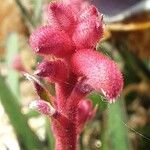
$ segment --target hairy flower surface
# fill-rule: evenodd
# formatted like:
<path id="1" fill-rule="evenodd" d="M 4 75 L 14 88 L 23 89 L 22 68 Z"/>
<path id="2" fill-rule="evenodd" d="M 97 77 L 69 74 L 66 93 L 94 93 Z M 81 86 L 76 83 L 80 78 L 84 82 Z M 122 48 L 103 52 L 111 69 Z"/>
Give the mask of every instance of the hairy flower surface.
<path id="1" fill-rule="evenodd" d="M 87 78 L 85 82 L 93 87 L 96 91 L 101 92 L 107 97 L 110 102 L 116 98 L 119 94 L 122 89 L 123 85 L 123 80 L 122 75 L 118 69 L 117 66 L 114 61 L 110 60 L 109 58 L 105 56 L 101 53 L 88 49 L 84 49 L 84 50 L 77 52 L 73 55 L 72 60 L 72 66 L 74 73 L 82 76 L 86 76 Z"/>
<path id="2" fill-rule="evenodd" d="M 35 76 L 27 75 L 33 81 L 38 94 L 41 100 L 35 101 L 31 106 L 38 111 L 52 118 L 52 129 L 56 139 L 56 143 L 55 150 L 76 150 L 78 137 L 82 131 L 86 122 L 94 116 L 96 110 L 93 106 L 92 102 L 85 97 L 93 91 L 101 92 L 108 100 L 109 103 L 114 102 L 122 90 L 123 86 L 123 77 L 115 62 L 103 54 L 96 51 L 96 45 L 98 41 L 100 41 L 103 36 L 103 32 L 104 24 L 102 19 L 102 15 L 98 12 L 97 8 L 89 3 L 89 1 L 83 0 L 63 0 L 49 3 L 45 9 L 48 23 L 46 26 L 40 27 L 31 34 L 29 41 L 31 47 L 36 54 L 41 56 L 43 59 L 37 66 L 34 75 L 44 79 L 47 83 L 51 82 L 55 84 L 55 96 L 52 96 L 50 92 L 45 88 L 43 86 Z"/>
<path id="3" fill-rule="evenodd" d="M 53 55 L 59 57 L 64 57 L 71 53 L 74 49 L 74 45 L 73 43 L 67 34 L 63 30 L 49 26 L 44 26 L 46 27 L 41 27 L 36 30 L 32 35 L 30 38 L 30 44 L 33 50 L 38 54 L 45 55 Z"/>

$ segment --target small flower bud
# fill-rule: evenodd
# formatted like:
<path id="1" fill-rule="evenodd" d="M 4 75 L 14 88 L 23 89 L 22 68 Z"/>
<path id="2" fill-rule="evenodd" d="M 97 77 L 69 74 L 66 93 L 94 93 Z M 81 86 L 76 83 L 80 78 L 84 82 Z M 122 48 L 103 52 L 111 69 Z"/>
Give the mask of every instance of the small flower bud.
<path id="1" fill-rule="evenodd" d="M 91 100 L 87 100 L 83 99 L 79 102 L 78 111 L 78 120 L 79 124 L 81 124 L 85 123 L 88 119 L 89 117 L 90 119 L 91 114 L 90 113 L 93 109 L 92 101 Z"/>
<path id="2" fill-rule="evenodd" d="M 82 130 L 86 122 L 93 118 L 95 114 L 95 109 L 93 109 L 93 105 L 91 100 L 86 99 L 82 99 L 79 103 L 78 105 L 77 118 L 77 132 L 79 132 L 79 134 Z"/>
<path id="3" fill-rule="evenodd" d="M 12 62 L 12 67 L 16 70 L 20 72 L 26 72 L 26 70 L 22 62 L 21 56 L 19 54 L 15 56 Z"/>
<path id="4" fill-rule="evenodd" d="M 42 114 L 49 116 L 53 116 L 56 112 L 56 110 L 49 104 L 51 103 L 46 102 L 43 100 L 34 100 L 36 101 L 32 101 L 29 105 L 29 108 L 33 109 L 41 113 Z"/>

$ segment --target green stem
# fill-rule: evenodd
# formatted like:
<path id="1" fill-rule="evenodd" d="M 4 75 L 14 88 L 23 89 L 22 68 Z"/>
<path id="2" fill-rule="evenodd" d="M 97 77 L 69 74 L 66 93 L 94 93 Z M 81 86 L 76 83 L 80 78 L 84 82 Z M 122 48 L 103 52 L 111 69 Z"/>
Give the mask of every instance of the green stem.
<path id="1" fill-rule="evenodd" d="M 13 93 L 18 99 L 19 101 L 19 75 L 17 71 L 16 71 L 12 68 L 12 64 L 14 60 L 11 58 L 15 58 L 19 53 L 18 36 L 16 33 L 12 33 L 8 38 L 6 48 L 7 51 L 6 56 L 6 62 L 9 72 L 7 76 L 7 79 L 9 86 L 11 89 Z"/>
<path id="2" fill-rule="evenodd" d="M 108 143 L 109 139 L 109 135 L 108 132 L 109 134 L 108 127 L 108 120 L 106 116 L 107 116 L 107 112 L 105 110 L 102 115 L 102 132 L 101 139 L 102 145 L 101 150 L 109 150 L 109 144 Z"/>
<path id="3" fill-rule="evenodd" d="M 15 0 L 16 3 L 20 9 L 20 11 L 21 11 L 24 18 L 26 20 L 30 30 L 32 31 L 36 25 L 34 21 L 32 20 L 31 16 L 24 6 L 22 4 L 20 0 Z"/>
<path id="4" fill-rule="evenodd" d="M 48 118 L 46 118 L 46 133 L 48 141 L 48 146 L 50 150 L 54 150 L 55 141 L 51 128 L 50 123 L 50 119 Z"/>
<path id="5" fill-rule="evenodd" d="M 33 0 L 32 3 L 33 1 L 34 9 L 33 8 L 34 12 L 32 13 L 34 13 L 32 18 L 33 18 L 34 21 L 36 25 L 40 23 L 41 23 L 42 15 L 41 16 L 42 12 L 42 0 Z"/>
<path id="6" fill-rule="evenodd" d="M 125 127 L 124 122 L 126 122 L 126 115 L 124 107 L 123 101 L 120 100 L 122 99 L 118 100 L 115 104 L 110 104 L 108 114 L 108 126 L 109 134 L 111 149 L 114 150 L 130 150 L 131 148 L 130 143 L 128 137 L 128 132 L 126 126 Z"/>

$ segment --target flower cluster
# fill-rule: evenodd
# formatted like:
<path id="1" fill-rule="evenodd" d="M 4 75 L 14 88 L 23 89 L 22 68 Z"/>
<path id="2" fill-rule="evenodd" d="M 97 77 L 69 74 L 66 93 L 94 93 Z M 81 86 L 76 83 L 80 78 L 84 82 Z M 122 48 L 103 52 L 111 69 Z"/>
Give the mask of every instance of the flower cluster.
<path id="1" fill-rule="evenodd" d="M 43 91 L 39 84 L 36 84 L 37 91 L 40 97 L 40 100 L 34 101 L 31 107 L 36 109 L 42 113 L 52 117 L 52 127 L 56 140 L 56 150 L 73 150 L 77 149 L 77 139 L 87 121 L 92 118 L 95 113 L 95 110 L 92 105 L 91 101 L 85 97 L 94 90 L 101 93 L 107 98 L 110 103 L 115 101 L 116 97 L 120 94 L 123 86 L 123 81 L 122 76 L 115 62 L 111 60 L 103 54 L 96 51 L 96 45 L 103 35 L 103 24 L 102 15 L 98 11 L 96 7 L 85 0 L 63 0 L 61 1 L 55 1 L 50 3 L 45 10 L 47 25 L 36 29 L 32 34 L 29 41 L 31 47 L 36 54 L 42 56 L 43 60 L 38 65 L 34 74 L 45 79 L 45 81 L 55 84 L 55 96 L 50 96 L 52 101 L 46 102 L 41 95 L 41 91 Z"/>

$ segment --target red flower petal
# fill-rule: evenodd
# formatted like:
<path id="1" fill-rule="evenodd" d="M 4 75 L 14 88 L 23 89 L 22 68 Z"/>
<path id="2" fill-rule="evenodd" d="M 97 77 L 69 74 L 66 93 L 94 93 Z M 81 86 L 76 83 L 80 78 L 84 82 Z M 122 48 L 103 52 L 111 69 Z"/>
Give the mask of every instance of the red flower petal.
<path id="1" fill-rule="evenodd" d="M 59 28 L 64 30 L 68 33 L 72 32 L 70 33 L 72 33 L 73 28 L 74 30 L 75 23 L 75 19 L 73 13 L 68 5 L 64 5 L 63 3 L 57 2 L 52 2 L 54 3 L 50 3 L 47 8 L 48 21 L 49 23 L 52 27 L 55 26 L 59 27 Z"/>
<path id="2" fill-rule="evenodd" d="M 107 57 L 100 53 L 96 51 L 93 51 L 89 49 L 84 49 L 86 50 L 79 51 L 73 55 L 72 60 L 72 64 L 73 72 L 78 75 L 84 76 L 87 78 L 86 83 L 90 85 L 97 91 L 99 91 L 103 93 L 110 101 L 111 102 L 119 95 L 123 87 L 123 79 L 122 75 L 114 61 L 111 60 Z"/>
<path id="3" fill-rule="evenodd" d="M 41 77 L 47 77 L 50 81 L 55 82 L 63 82 L 67 80 L 69 73 L 68 67 L 66 63 L 64 61 L 60 60 L 55 60 L 57 61 L 45 61 L 41 62 L 37 67 L 37 71 L 36 69 L 35 74 Z"/>
<path id="4" fill-rule="evenodd" d="M 87 7 L 83 10 L 82 10 L 78 20 L 81 21 L 85 21 L 91 18 L 95 17 L 99 17 L 99 14 L 96 7 L 93 5 L 89 5 L 89 7 Z"/>
<path id="5" fill-rule="evenodd" d="M 30 44 L 30 45 L 35 52 L 42 55 L 53 55 L 59 57 L 63 57 L 67 56 L 73 52 L 74 47 L 69 37 L 66 33 L 61 30 L 47 26 L 43 27 L 41 27 L 34 31 L 31 35 L 29 40 Z"/>
<path id="6" fill-rule="evenodd" d="M 81 49 L 90 48 L 96 47 L 97 42 L 98 42 L 103 35 L 103 27 L 102 23 L 99 18 L 95 17 L 93 17 L 89 19 L 79 23 L 77 26 L 73 35 L 73 40 L 77 48 L 77 49 Z"/>

